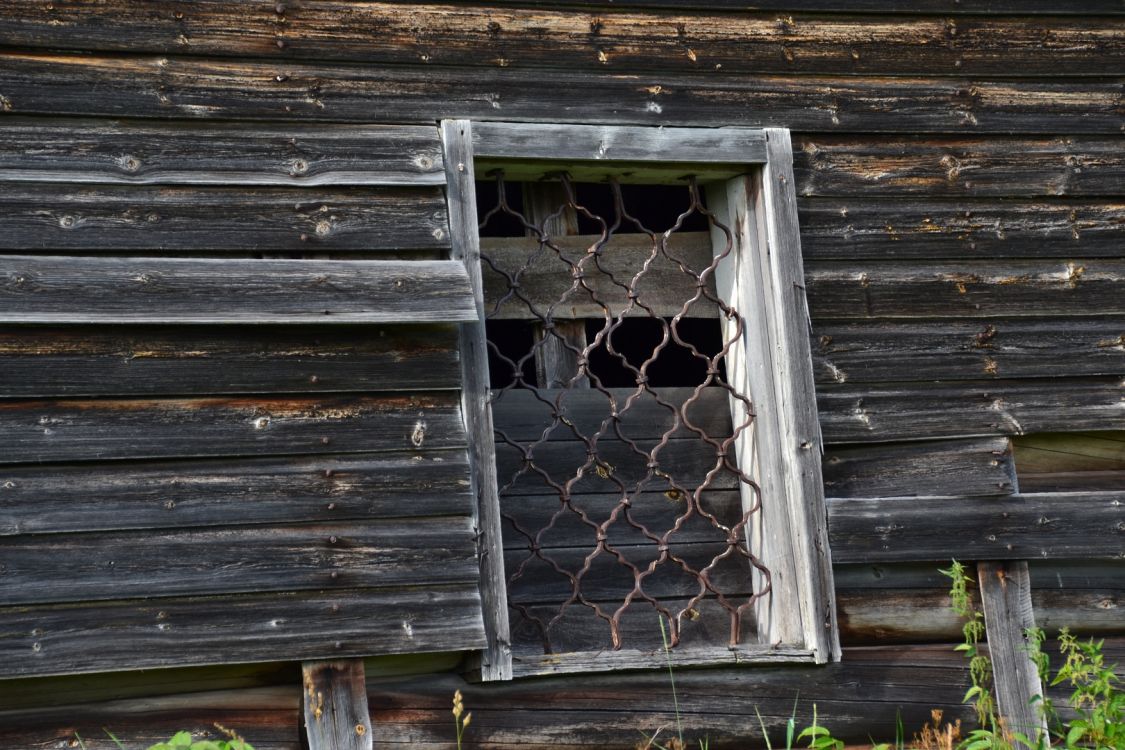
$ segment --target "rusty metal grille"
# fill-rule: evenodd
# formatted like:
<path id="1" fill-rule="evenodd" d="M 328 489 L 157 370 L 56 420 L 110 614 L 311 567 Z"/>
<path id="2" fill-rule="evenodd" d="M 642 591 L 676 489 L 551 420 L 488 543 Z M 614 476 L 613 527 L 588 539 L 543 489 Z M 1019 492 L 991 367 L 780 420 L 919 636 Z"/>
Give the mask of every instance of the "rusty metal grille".
<path id="1" fill-rule="evenodd" d="M 661 645 L 657 614 L 666 623 L 670 646 L 737 646 L 753 640 L 753 604 L 770 591 L 770 572 L 749 548 L 752 522 L 762 503 L 759 487 L 734 459 L 733 442 L 753 427 L 754 411 L 749 399 L 729 383 L 725 371 L 743 333 L 744 319 L 715 292 L 715 272 L 733 253 L 732 232 L 704 205 L 699 184 L 686 178 L 679 207 L 667 217 L 671 228 L 651 230 L 629 211 L 629 187 L 608 180 L 600 214 L 579 200 L 576 184 L 561 174 L 546 187 L 556 201 L 530 206 L 525 186 L 494 172 L 496 202 L 481 213 L 482 271 L 485 277 L 494 423 L 513 646 L 548 653 Z M 490 226 L 522 227 L 523 238 L 489 240 Z M 522 330 L 523 346 L 504 344 L 495 333 L 505 325 Z M 663 386 L 653 375 L 674 351 L 680 366 L 664 367 Z M 699 343 L 700 325 L 713 332 L 710 348 Z M 639 352 L 637 331 L 643 329 L 652 343 Z M 575 237 L 575 218 L 587 231 Z M 707 231 L 683 232 L 690 223 Z"/>

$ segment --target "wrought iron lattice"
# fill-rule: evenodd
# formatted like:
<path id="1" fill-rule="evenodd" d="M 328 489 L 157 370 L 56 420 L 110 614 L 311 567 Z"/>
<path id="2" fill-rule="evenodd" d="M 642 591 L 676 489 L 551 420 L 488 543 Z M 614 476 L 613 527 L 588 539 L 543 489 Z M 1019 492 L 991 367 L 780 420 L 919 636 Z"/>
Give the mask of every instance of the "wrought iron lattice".
<path id="1" fill-rule="evenodd" d="M 648 607 L 669 624 L 671 646 L 677 646 L 705 603 L 723 624 L 721 637 L 712 632 L 707 646 L 744 644 L 755 602 L 770 592 L 770 571 L 750 549 L 751 523 L 762 504 L 760 489 L 735 460 L 733 444 L 754 422 L 751 400 L 730 385 L 724 371 L 743 334 L 743 317 L 715 293 L 715 272 L 733 253 L 732 231 L 705 207 L 698 183 L 686 179 L 686 207 L 665 232 L 649 229 L 627 209 L 623 185 L 609 180 L 612 207 L 604 218 L 578 200 L 576 187 L 566 175 L 559 175 L 560 199 L 551 211 L 532 218 L 507 195 L 516 184 L 495 173 L 497 201 L 480 218 L 482 238 L 493 223 L 519 224 L 526 236 L 515 253 L 493 253 L 482 239 L 482 267 L 486 278 L 486 314 L 490 321 L 520 319 L 535 329 L 528 345 L 514 352 L 490 338 L 492 397 L 510 607 L 515 625 L 532 630 L 544 653 L 593 649 L 631 647 L 622 624 L 627 611 Z M 676 349 L 700 377 L 674 388 L 655 385 L 652 371 Z M 719 243 L 702 258 L 679 251 L 681 230 L 688 221 L 706 225 Z M 568 214 L 596 229 L 584 246 L 551 233 Z M 576 643 L 560 623 L 579 609 L 600 634 Z M 533 364 L 552 357 L 570 362 L 572 369 L 551 388 Z M 658 342 L 637 354 L 636 320 L 647 321 Z M 703 347 L 694 332 L 701 317 L 716 331 L 717 346 Z M 602 361 L 627 374 L 628 387 L 609 384 Z M 677 278 L 682 298 L 669 299 L 669 273 Z"/>

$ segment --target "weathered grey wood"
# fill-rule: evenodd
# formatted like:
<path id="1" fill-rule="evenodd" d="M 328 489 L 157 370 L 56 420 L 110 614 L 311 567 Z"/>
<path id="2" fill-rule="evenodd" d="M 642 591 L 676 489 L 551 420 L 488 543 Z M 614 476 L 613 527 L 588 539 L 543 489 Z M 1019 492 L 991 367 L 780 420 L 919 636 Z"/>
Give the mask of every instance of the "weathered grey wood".
<path id="1" fill-rule="evenodd" d="M 1027 196 L 1114 195 L 1125 174 L 1125 165 L 1118 143 L 1112 139 L 1084 138 L 1039 138 L 1017 137 L 981 139 L 945 138 L 930 140 L 906 139 L 865 139 L 810 135 L 797 140 L 795 170 L 800 196 L 885 195 L 898 198 L 906 195 L 1023 197 Z M 967 92 L 970 97 L 983 93 L 978 88 Z"/>
<path id="2" fill-rule="evenodd" d="M 1120 229 L 1125 220 L 1125 205 L 1121 201 L 1092 198 L 1068 200 L 955 199 L 937 200 L 929 197 L 946 189 L 936 181 L 923 193 L 917 191 L 913 197 L 890 197 L 911 192 L 891 193 L 874 200 L 868 197 L 872 192 L 884 192 L 869 186 L 879 184 L 878 165 L 870 180 L 858 179 L 848 198 L 804 198 L 798 202 L 804 258 L 813 260 L 902 259 L 926 260 L 999 258 L 1014 259 L 1045 257 L 1116 257 L 1121 255 Z M 1026 193 L 1026 180 L 1007 173 L 994 176 L 989 191 L 1004 195 Z M 1043 164 L 1027 172 L 1028 179 L 1049 169 Z M 1016 152 L 1022 151 L 1019 144 L 1009 143 Z M 967 175 L 976 175 L 976 170 L 966 170 Z"/>
<path id="3" fill-rule="evenodd" d="M 430 586 L 425 589 L 362 590 L 124 601 L 93 606 L 84 604 L 0 608 L 0 674 L 4 677 L 78 673 L 188 665 L 307 659 L 347 658 L 377 654 L 408 653 L 479 648 L 484 644 L 479 599 L 475 584 L 458 586 Z"/>
<path id="4" fill-rule="evenodd" d="M 1028 652 L 1027 630 L 1035 627 L 1027 561 L 1009 561 L 1005 562 L 978 562 L 977 569 L 993 675 L 993 689 L 999 714 L 1007 730 L 1020 733 L 1029 741 L 1016 743 L 1022 746 L 1036 748 L 1041 738 L 1047 736 L 1046 718 L 1042 706 L 1041 678 Z"/>
<path id="5" fill-rule="evenodd" d="M 845 3 L 834 0 L 769 0 L 753 4 L 755 9 L 785 11 L 814 11 L 820 13 L 868 13 L 893 14 L 906 12 L 915 13 L 940 13 L 944 15 L 1046 14 L 1053 15 L 1085 14 L 1122 15 L 1120 5 L 1112 0 L 1094 0 L 1079 7 L 1062 0 L 850 0 Z M 592 3 L 587 0 L 494 0 L 493 4 L 498 6 L 515 5 L 526 7 L 550 6 L 555 7 L 598 7 L 604 3 Z M 614 1 L 610 7 L 667 8 L 683 8 L 679 0 L 628 0 L 621 2 Z M 692 4 L 693 9 L 744 10 L 748 7 L 743 0 L 705 0 Z"/>
<path id="6" fill-rule="evenodd" d="M 1120 491 L 1092 493 L 1040 493 L 993 499 L 948 497 L 920 502 L 914 498 L 833 499 L 828 502 L 830 535 L 834 559 L 839 562 L 880 562 L 943 561 L 951 558 L 985 560 L 1060 559 L 1119 560 L 1125 557 L 1125 494 Z"/>
<path id="7" fill-rule="evenodd" d="M 390 2 L 365 2 L 348 6 L 348 24 L 339 24 L 339 6 L 327 0 L 306 0 L 300 4 L 248 13 L 238 2 L 210 3 L 176 19 L 174 0 L 150 0 L 151 7 L 142 13 L 125 0 L 109 0 L 94 7 L 79 3 L 0 15 L 0 41 L 7 46 L 230 56 L 361 61 L 368 64 L 417 63 L 422 49 L 425 62 L 448 65 L 560 66 L 576 70 L 648 71 L 654 69 L 684 71 L 876 73 L 881 75 L 982 73 L 1008 75 L 1115 75 L 1125 55 L 1120 40 L 1122 25 L 1113 19 L 998 17 L 964 18 L 952 23 L 945 17 L 901 16 L 889 24 L 884 18 L 802 15 L 786 16 L 781 24 L 774 13 L 745 11 L 735 14 L 685 13 L 666 8 L 659 13 L 614 8 L 614 13 L 579 12 L 541 7 L 536 9 L 418 4 L 403 9 Z"/>
<path id="8" fill-rule="evenodd" d="M 958 320 L 871 321 L 859 323 L 816 321 L 811 337 L 816 378 L 819 384 L 978 380 L 985 378 L 1019 378 L 1112 375 L 1122 372 L 1125 365 L 1125 318 L 1054 319 L 1018 318 L 982 321 Z"/>
<path id="9" fill-rule="evenodd" d="M 809 303 L 814 319 L 839 319 L 961 317 L 971 318 L 1117 315 L 1125 314 L 1125 262 L 1117 259 L 1027 260 L 1023 261 L 966 261 L 943 263 L 921 263 L 902 261 L 810 264 L 806 276 Z"/>
<path id="10" fill-rule="evenodd" d="M 88 327 L 47 328 L 9 327 L 0 329 L 0 398 L 94 395 L 129 396 L 318 392 L 448 389 L 460 385 L 455 326 L 436 326 L 308 327 L 293 328 L 231 327 L 122 328 Z"/>
<path id="11" fill-rule="evenodd" d="M 0 179 L 7 181 L 197 185 L 440 185 L 444 183 L 442 158 L 436 129 L 431 125 L 315 125 L 289 123 L 284 125 L 213 123 L 204 128 L 185 122 L 151 123 L 81 119 L 64 120 L 5 117 L 4 139 L 0 144 Z"/>
<path id="12" fill-rule="evenodd" d="M 98 258 L 0 256 L 0 322 L 35 323 L 201 323 L 454 322 L 472 320 L 476 314 L 463 264 L 447 261 L 349 261 Z"/>
<path id="13" fill-rule="evenodd" d="M 467 517 L 447 517 L 435 519 L 382 519 L 353 524 L 347 522 L 275 526 L 8 536 L 0 549 L 5 585 L 0 605 L 35 605 L 53 603 L 105 601 L 152 596 L 192 596 L 329 589 L 374 588 L 444 584 L 475 584 L 477 573 L 473 534 Z"/>
<path id="14" fill-rule="evenodd" d="M 510 68 L 400 67 L 282 63 L 275 61 L 207 60 L 184 57 L 103 56 L 6 52 L 0 56 L 0 69 L 4 70 L 3 111 L 16 114 L 290 120 L 369 123 L 375 112 L 392 112 L 397 121 L 431 125 L 437 117 L 496 118 L 499 110 L 508 119 L 557 122 L 563 111 L 571 122 L 711 126 L 730 125 L 733 105 L 741 125 L 754 126 L 786 123 L 789 127 L 844 132 L 950 132 L 1101 133 L 1118 135 L 1120 124 L 1118 83 L 1098 80 L 994 81 L 961 77 L 911 78 L 766 75 L 735 78 L 698 73 L 668 77 L 594 72 L 577 78 L 570 70 L 515 70 Z"/>
<path id="15" fill-rule="evenodd" d="M 285 454 L 377 452 L 464 447 L 465 436 L 455 395 L 434 392 L 426 394 L 366 395 L 362 396 L 127 400 L 53 401 L 0 401 L 0 463 Z"/>
<path id="16" fill-rule="evenodd" d="M 503 565 L 501 523 L 492 417 L 488 402 L 488 358 L 474 176 L 471 123 L 463 120 L 445 120 L 440 125 L 446 171 L 453 258 L 464 264 L 472 291 L 475 320 L 460 326 L 460 347 L 462 366 L 462 408 L 469 441 L 478 541 L 480 582 L 485 641 L 481 654 L 471 667 L 478 678 L 486 681 L 511 679 L 511 643 L 506 594 L 506 577 Z"/>
<path id="17" fill-rule="evenodd" d="M 488 260 L 483 267 L 485 303 L 490 319 L 534 319 L 538 316 L 529 308 L 529 304 L 543 314 L 551 305 L 555 320 L 576 318 L 604 319 L 603 303 L 616 316 L 630 306 L 624 290 L 612 283 L 607 273 L 619 278 L 632 278 L 650 257 L 657 256 L 635 286 L 641 304 L 651 308 L 653 315 L 664 317 L 676 316 L 714 318 L 718 307 L 704 297 L 685 308 L 685 303 L 698 292 L 698 280 L 694 273 L 684 273 L 669 255 L 680 260 L 697 273 L 711 265 L 710 240 L 706 233 L 685 232 L 672 235 L 664 252 L 655 239 L 643 234 L 617 234 L 601 251 L 600 266 L 608 273 L 593 272 L 586 276 L 586 284 L 594 290 L 594 296 L 584 290 L 568 294 L 573 282 L 571 268 L 600 240 L 600 236 L 552 237 L 551 245 L 539 247 L 536 241 L 520 238 L 489 238 L 482 240 L 482 252 Z M 528 302 L 515 298 L 499 303 L 509 290 L 508 280 L 498 270 L 513 275 L 525 267 L 519 277 L 520 293 Z M 642 307 L 633 307 L 630 314 L 648 315 Z M 708 276 L 708 291 L 714 292 L 714 274 Z"/>
<path id="18" fill-rule="evenodd" d="M 1064 627 L 1081 636 L 1112 637 L 1121 633 L 1121 611 L 1125 604 L 1125 558 L 1114 561 L 1029 561 L 1029 569 L 1036 624 L 1052 636 Z"/>
<path id="19" fill-rule="evenodd" d="M 360 253 L 392 256 L 403 251 L 449 247 L 445 200 L 437 188 L 361 188 L 345 192 L 320 188 L 93 186 L 21 184 L 6 186 L 0 197 L 0 249 L 24 253 L 70 250 L 86 252 L 130 253 L 143 250 L 169 254 L 179 252 L 220 251 L 321 254 Z"/>
<path id="20" fill-rule="evenodd" d="M 809 650 L 788 647 L 760 646 L 751 645 L 725 649 L 707 648 L 679 651 L 622 649 L 614 651 L 584 652 L 553 654 L 538 657 L 518 656 L 514 659 L 513 672 L 516 677 L 542 676 L 575 673 L 583 674 L 643 669 L 654 670 L 681 667 L 715 666 L 772 663 L 793 663 L 800 664 L 815 663 L 815 653 Z"/>
<path id="21" fill-rule="evenodd" d="M 302 723 L 309 750 L 373 750 L 372 731 L 367 698 L 363 659 L 307 662 L 302 663 Z"/>
<path id="22" fill-rule="evenodd" d="M 900 444 L 877 444 L 859 447 L 834 447 L 827 449 L 823 457 L 825 495 L 838 498 L 857 497 L 959 496 L 963 497 L 1008 495 L 1016 492 L 1016 474 L 1010 442 L 1006 437 L 948 441 L 929 441 Z"/>
<path id="23" fill-rule="evenodd" d="M 861 383 L 819 387 L 817 397 L 820 418 L 826 441 L 830 443 L 897 441 L 996 435 L 1020 435 L 1024 433 L 1113 429 L 1121 426 L 1123 385 L 1120 377 L 1074 378 L 886 384 L 875 388 Z"/>
<path id="24" fill-rule="evenodd" d="M 109 468 L 100 463 L 0 468 L 0 535 L 29 534 L 296 523 L 329 523 L 347 520 L 467 515 L 472 507 L 466 454 L 461 450 L 428 451 L 422 450 L 375 455 L 297 457 L 131 464 Z"/>

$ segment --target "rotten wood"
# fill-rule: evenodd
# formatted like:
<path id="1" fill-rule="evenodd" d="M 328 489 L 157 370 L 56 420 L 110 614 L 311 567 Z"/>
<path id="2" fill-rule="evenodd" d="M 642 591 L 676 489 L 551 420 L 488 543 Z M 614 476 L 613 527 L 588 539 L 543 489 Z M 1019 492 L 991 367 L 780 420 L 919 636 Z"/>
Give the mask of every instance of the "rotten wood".
<path id="1" fill-rule="evenodd" d="M 24 463 L 126 459 L 207 457 L 326 453 L 383 452 L 465 447 L 465 434 L 456 397 L 447 393 L 409 394 L 308 397 L 58 401 L 0 401 L 0 441 L 5 447 L 0 463 Z"/>
<path id="2" fill-rule="evenodd" d="M 373 750 L 371 719 L 368 707 L 363 659 L 308 662 L 302 663 L 302 725 L 309 750 Z"/>
<path id="3" fill-rule="evenodd" d="M 112 0 L 96 5 L 61 0 L 56 4 L 0 14 L 0 41 L 4 46 L 172 54 L 352 61 L 374 65 L 426 63 L 447 65 L 541 67 L 554 64 L 571 70 L 670 71 L 722 70 L 726 73 L 835 73 L 888 75 L 965 74 L 1064 76 L 1114 75 L 1125 59 L 1120 22 L 1107 18 L 961 17 L 903 15 L 888 24 L 885 16 L 809 15 L 744 11 L 736 14 L 616 9 L 612 12 L 416 4 L 407 11 L 390 2 L 350 2 L 346 24 L 339 24 L 340 6 L 327 0 L 305 0 L 300 4 L 249 9 L 234 1 L 210 3 L 175 16 L 175 0 L 151 0 L 143 12 L 125 0 Z"/>
<path id="4" fill-rule="evenodd" d="M 443 249 L 449 246 L 447 216 L 441 191 L 434 188 L 358 188 L 343 192 L 318 188 L 92 186 L 23 184 L 6 186 L 0 197 L 0 249 L 24 254 L 66 250 L 120 254 L 147 251 L 163 254 L 213 252 L 332 254 L 361 254 L 365 257 L 395 256 L 411 250 Z"/>
<path id="5" fill-rule="evenodd" d="M 1120 560 L 1125 553 L 1125 493 L 1121 491 L 1095 493 L 1040 493 L 991 499 L 950 497 L 930 499 L 923 504 L 911 498 L 855 499 L 833 499 L 828 502 L 830 536 L 834 559 L 839 562 L 881 562 L 946 561 L 951 558 L 974 560 L 1078 559 L 1095 560 Z"/>
<path id="6" fill-rule="evenodd" d="M 463 264 L 450 261 L 350 261 L 99 258 L 0 256 L 0 323 L 325 323 L 457 322 L 474 319 L 476 312 Z"/>
<path id="7" fill-rule="evenodd" d="M 1096 80 L 993 81 L 964 78 L 904 78 L 765 75 L 734 79 L 706 74 L 622 76 L 603 71 L 575 77 L 569 69 L 530 71 L 494 68 L 327 65 L 271 61 L 205 60 L 181 57 L 110 57 L 86 54 L 7 52 L 0 55 L 4 78 L 0 106 L 7 113 L 123 117 L 250 119 L 350 122 L 369 123 L 373 112 L 392 112 L 396 121 L 430 125 L 439 117 L 496 118 L 498 105 L 508 119 L 557 121 L 562 111 L 572 123 L 724 126 L 736 118 L 744 127 L 784 123 L 795 129 L 849 132 L 950 132 L 1101 133 L 1118 135 L 1120 127 L 1120 88 L 1116 82 Z M 550 90 L 549 101 L 539 94 Z"/>

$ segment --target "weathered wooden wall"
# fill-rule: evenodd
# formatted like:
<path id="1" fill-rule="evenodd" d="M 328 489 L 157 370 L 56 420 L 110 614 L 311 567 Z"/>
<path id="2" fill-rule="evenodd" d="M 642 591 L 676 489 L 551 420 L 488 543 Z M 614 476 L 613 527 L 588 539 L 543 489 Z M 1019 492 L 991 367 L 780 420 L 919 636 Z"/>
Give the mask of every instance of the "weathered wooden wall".
<path id="1" fill-rule="evenodd" d="M 935 704 L 956 715 L 967 676 L 948 644 L 958 637 L 935 567 L 949 558 L 1032 559 L 1032 600 L 1040 625 L 1122 636 L 1122 464 L 1020 463 L 1045 445 L 1018 436 L 1095 430 L 1119 443 L 1125 426 L 1125 252 L 1122 245 L 1125 18 L 1117 0 L 926 0 L 918 2 L 771 0 L 753 11 L 733 0 L 709 0 L 686 9 L 667 0 L 604 4 L 566 0 L 494 0 L 491 6 L 327 0 L 199 3 L 53 0 L 0 6 L 0 241 L 5 252 L 31 255 L 238 257 L 295 253 L 370 259 L 441 257 L 442 208 L 436 188 L 388 188 L 403 181 L 441 183 L 440 151 L 383 139 L 373 122 L 432 126 L 440 117 L 666 125 L 766 125 L 792 128 L 822 428 L 845 662 L 820 671 L 786 668 L 684 672 L 678 678 L 685 723 L 720 746 L 744 746 L 755 733 L 754 706 L 776 727 L 798 694 L 847 739 L 891 738 L 896 706 L 916 725 Z M 3 328 L 4 432 L 38 451 L 46 429 L 64 436 L 79 411 L 109 429 L 136 418 L 153 427 L 148 463 L 122 463 L 123 473 L 90 472 L 96 444 L 80 432 L 67 455 L 43 455 L 71 466 L 21 466 L 17 489 L 43 485 L 50 510 L 2 525 L 37 540 L 55 523 L 83 529 L 107 512 L 153 527 L 137 509 L 175 472 L 176 511 L 198 520 L 242 504 L 220 488 L 249 472 L 263 483 L 259 499 L 286 521 L 312 527 L 328 520 L 296 511 L 278 494 L 298 465 L 312 494 L 325 461 L 357 462 L 375 491 L 356 485 L 352 519 L 402 506 L 384 488 L 409 486 L 412 445 L 392 454 L 274 459 L 321 433 L 287 430 L 280 443 L 250 441 L 237 428 L 250 402 L 295 393 L 333 411 L 317 392 L 410 391 L 443 404 L 439 390 L 456 386 L 448 329 L 386 327 L 359 339 L 335 330 L 232 328 L 72 328 Z M 432 747 L 451 741 L 448 697 L 459 686 L 475 716 L 468 740 L 486 747 L 633 746 L 640 730 L 673 725 L 664 675 L 648 673 L 467 688 L 458 677 L 370 679 L 376 744 Z M 113 725 L 138 744 L 178 725 L 237 724 L 261 747 L 296 747 L 297 693 L 269 689 L 29 714 L 25 705 L 3 719 L 10 746 L 52 747 L 77 726 Z M 343 452 L 370 450 L 362 414 L 381 423 L 385 399 L 348 395 L 349 413 L 336 440 Z M 75 585 L 97 586 L 118 530 L 58 536 L 98 544 L 59 550 L 91 565 Z M 244 440 L 251 463 L 216 454 L 228 440 Z M 80 503 L 104 486 L 121 510 Z M 325 356 L 303 367 L 310 335 Z M 4 287 L 13 295 L 28 283 L 16 272 Z M 449 455 L 461 455 L 457 436 L 447 431 Z M 11 636 L 28 652 L 33 643 L 23 631 Z M 204 412 L 205 432 L 184 427 Z M 385 480 L 366 461 L 390 467 Z"/>

